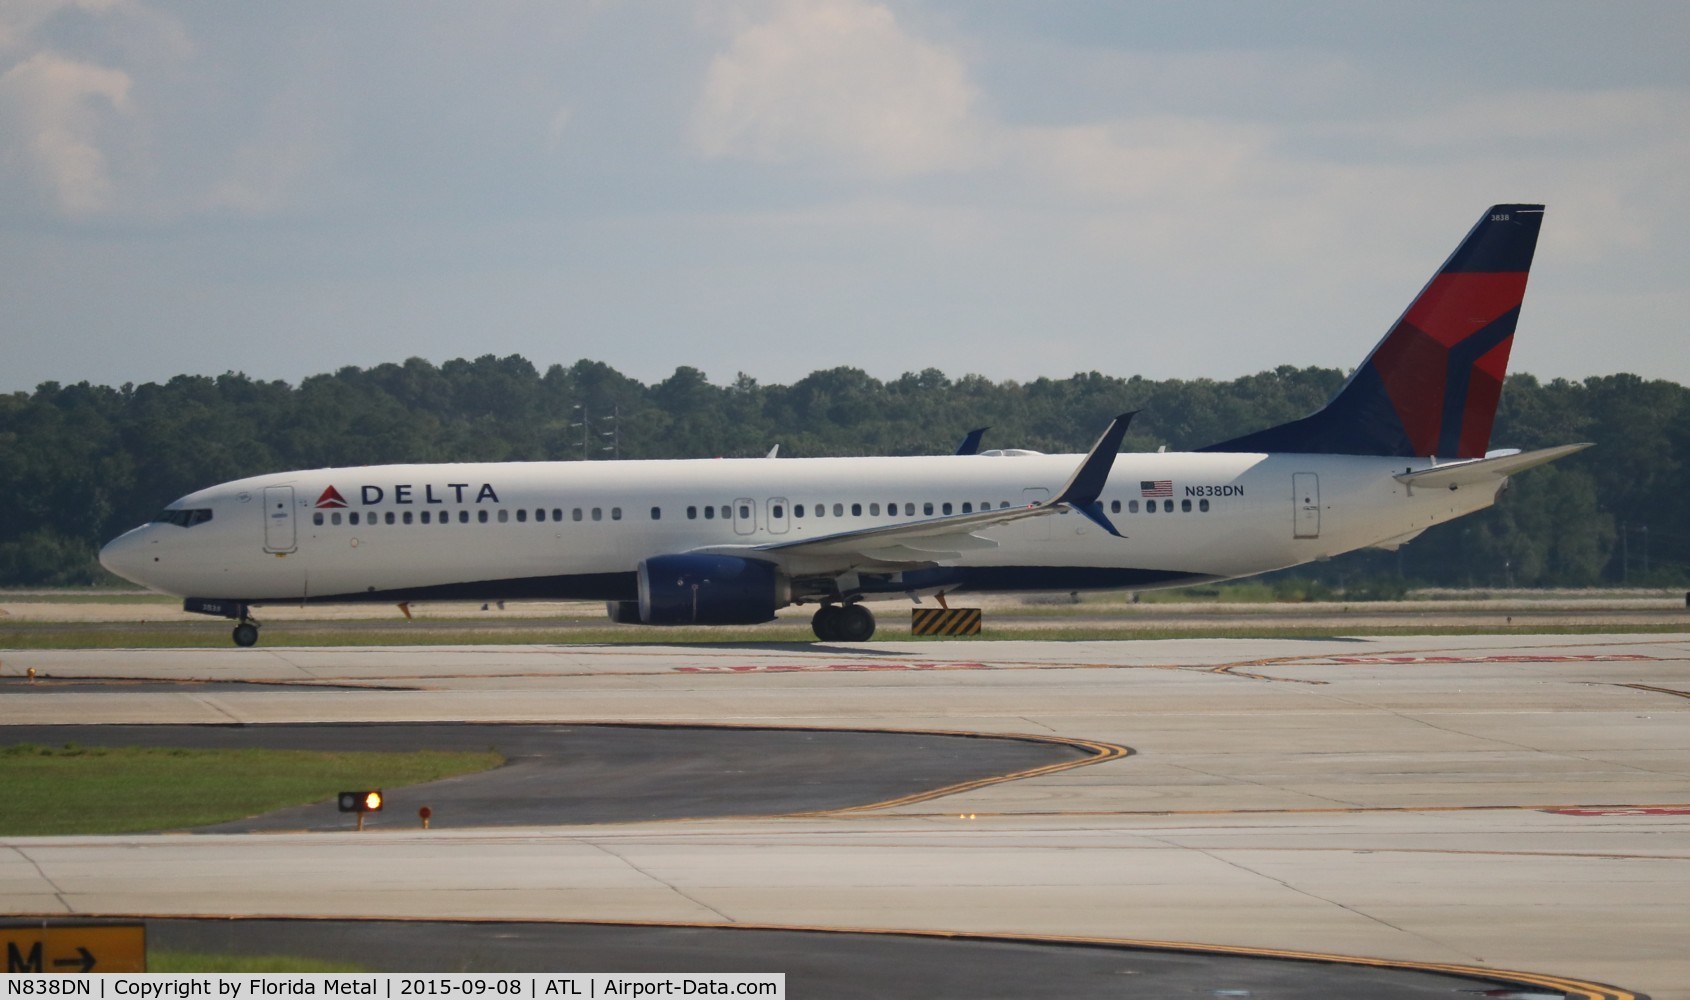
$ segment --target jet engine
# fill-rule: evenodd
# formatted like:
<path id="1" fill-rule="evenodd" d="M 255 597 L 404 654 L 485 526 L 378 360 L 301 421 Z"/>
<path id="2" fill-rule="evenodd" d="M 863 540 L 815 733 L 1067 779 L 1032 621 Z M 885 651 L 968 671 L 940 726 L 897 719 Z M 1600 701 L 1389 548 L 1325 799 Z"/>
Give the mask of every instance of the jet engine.
<path id="1" fill-rule="evenodd" d="M 613 602 L 607 607 L 612 621 L 653 625 L 689 625 L 756 624 L 774 619 L 776 610 L 791 602 L 788 583 L 770 563 L 730 556 L 684 554 L 654 557 L 640 562 L 638 569 L 638 602 Z"/>

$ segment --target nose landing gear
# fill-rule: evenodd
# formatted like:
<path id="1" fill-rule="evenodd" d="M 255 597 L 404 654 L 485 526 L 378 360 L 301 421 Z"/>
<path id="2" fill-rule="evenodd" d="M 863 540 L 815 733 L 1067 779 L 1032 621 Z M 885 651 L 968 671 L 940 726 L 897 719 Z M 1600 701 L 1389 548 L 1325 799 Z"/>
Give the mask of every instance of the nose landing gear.
<path id="1" fill-rule="evenodd" d="M 232 629 L 232 637 L 235 644 L 241 647 L 251 647 L 257 644 L 259 636 L 259 624 L 249 620 L 244 620 Z"/>
<path id="2" fill-rule="evenodd" d="M 244 602 L 231 600 L 198 598 L 189 597 L 184 600 L 183 609 L 188 612 L 235 619 L 239 622 L 232 631 L 233 642 L 240 647 L 252 647 L 258 642 L 260 623 L 250 617 L 250 605 Z"/>

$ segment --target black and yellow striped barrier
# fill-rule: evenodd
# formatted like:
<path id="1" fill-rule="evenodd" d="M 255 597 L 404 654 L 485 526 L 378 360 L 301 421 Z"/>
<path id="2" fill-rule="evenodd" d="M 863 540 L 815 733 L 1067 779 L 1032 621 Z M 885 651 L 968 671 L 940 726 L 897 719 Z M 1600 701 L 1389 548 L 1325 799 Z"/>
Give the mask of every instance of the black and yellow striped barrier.
<path id="1" fill-rule="evenodd" d="M 912 613 L 912 635 L 921 636 L 943 635 L 949 636 L 979 635 L 981 630 L 982 613 L 980 608 L 913 608 Z"/>

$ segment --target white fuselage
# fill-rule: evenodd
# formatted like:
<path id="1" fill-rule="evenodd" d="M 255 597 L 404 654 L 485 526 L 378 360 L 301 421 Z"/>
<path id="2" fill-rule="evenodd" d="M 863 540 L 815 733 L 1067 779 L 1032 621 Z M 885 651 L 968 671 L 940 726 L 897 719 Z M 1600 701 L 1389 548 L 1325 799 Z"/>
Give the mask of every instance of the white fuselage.
<path id="1" fill-rule="evenodd" d="M 201 490 L 172 503 L 165 519 L 136 528 L 110 543 L 100 557 L 116 573 L 154 589 L 183 596 L 264 602 L 550 597 L 631 600 L 636 567 L 646 558 L 725 546 L 755 547 L 981 509 L 1037 503 L 1060 489 L 1083 455 L 980 456 L 431 464 L 336 468 L 258 476 Z M 1394 479 L 1412 460 L 1380 457 L 1219 453 L 1119 454 L 1098 501 L 1123 538 L 1113 537 L 1075 510 L 980 529 L 978 546 L 936 556 L 929 568 L 866 575 L 859 593 L 868 596 L 949 589 L 1040 590 L 1156 587 L 1254 574 L 1413 536 L 1427 527 L 1492 504 L 1497 489 L 1413 490 Z"/>

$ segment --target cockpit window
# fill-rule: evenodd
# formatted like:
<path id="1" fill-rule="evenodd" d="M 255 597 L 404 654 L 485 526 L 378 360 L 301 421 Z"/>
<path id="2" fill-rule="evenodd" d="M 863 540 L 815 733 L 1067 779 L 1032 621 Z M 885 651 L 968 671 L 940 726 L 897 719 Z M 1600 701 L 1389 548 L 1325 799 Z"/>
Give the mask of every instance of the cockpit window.
<path id="1" fill-rule="evenodd" d="M 213 515 L 212 509 L 204 508 L 196 509 L 167 509 L 154 518 L 154 523 L 168 523 L 187 528 L 210 521 Z"/>

